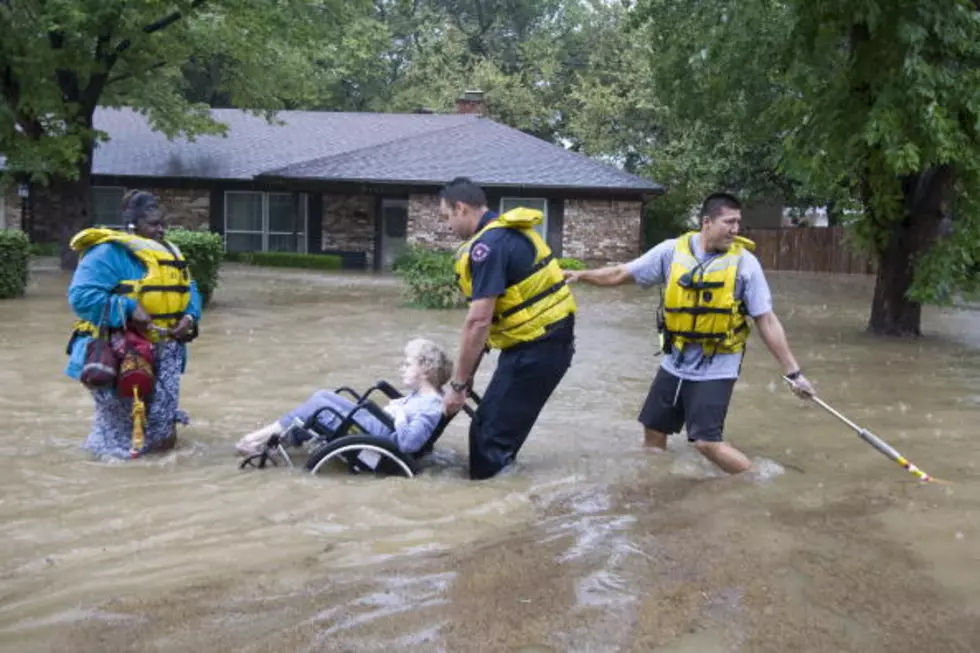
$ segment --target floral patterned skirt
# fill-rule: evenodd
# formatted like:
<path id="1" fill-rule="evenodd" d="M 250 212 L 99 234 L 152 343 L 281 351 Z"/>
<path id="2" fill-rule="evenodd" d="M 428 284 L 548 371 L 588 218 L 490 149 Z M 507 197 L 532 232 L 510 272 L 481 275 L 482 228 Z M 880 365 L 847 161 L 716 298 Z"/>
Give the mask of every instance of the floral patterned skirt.
<path id="1" fill-rule="evenodd" d="M 189 421 L 186 414 L 178 408 L 181 375 L 185 345 L 168 339 L 156 347 L 156 379 L 152 400 L 146 403 L 146 421 L 144 445 L 141 453 L 146 453 L 159 448 L 175 435 L 175 426 L 177 422 L 185 423 Z M 97 456 L 112 458 L 131 458 L 130 450 L 133 424 L 132 414 L 133 398 L 121 398 L 111 388 L 92 392 L 95 403 L 95 410 L 93 428 L 83 447 Z"/>

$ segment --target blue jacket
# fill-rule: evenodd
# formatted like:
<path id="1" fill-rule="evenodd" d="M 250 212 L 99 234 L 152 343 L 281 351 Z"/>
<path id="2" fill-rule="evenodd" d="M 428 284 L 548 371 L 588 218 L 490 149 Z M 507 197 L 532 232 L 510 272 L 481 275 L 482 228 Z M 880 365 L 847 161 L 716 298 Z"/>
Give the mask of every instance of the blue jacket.
<path id="1" fill-rule="evenodd" d="M 103 243 L 88 250 L 80 260 L 67 293 L 70 306 L 79 318 L 95 324 L 100 324 L 107 301 L 111 302 L 109 312 L 108 327 L 122 327 L 138 305 L 135 299 L 113 294 L 112 290 L 123 280 L 142 278 L 146 273 L 146 267 L 121 245 L 114 243 Z M 86 346 L 92 337 L 86 335 L 75 338 L 69 352 L 69 360 L 64 373 L 71 378 L 79 379 L 84 362 Z M 190 302 L 186 311 L 196 321 L 200 321 L 202 301 L 196 282 L 192 281 L 190 285 Z M 188 356 L 184 347 L 184 368 Z"/>

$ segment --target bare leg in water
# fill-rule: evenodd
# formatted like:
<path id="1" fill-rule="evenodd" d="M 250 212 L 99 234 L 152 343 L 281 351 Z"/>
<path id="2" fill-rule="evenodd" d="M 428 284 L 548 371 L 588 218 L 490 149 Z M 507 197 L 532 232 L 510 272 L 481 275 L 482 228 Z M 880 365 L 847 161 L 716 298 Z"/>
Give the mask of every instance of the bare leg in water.
<path id="1" fill-rule="evenodd" d="M 730 474 L 737 474 L 748 470 L 751 466 L 751 461 L 740 451 L 728 443 L 722 442 L 709 442 L 700 440 L 695 442 L 695 447 L 699 453 L 723 470 Z M 665 452 L 667 441 L 667 434 L 645 427 L 645 445 Z"/>

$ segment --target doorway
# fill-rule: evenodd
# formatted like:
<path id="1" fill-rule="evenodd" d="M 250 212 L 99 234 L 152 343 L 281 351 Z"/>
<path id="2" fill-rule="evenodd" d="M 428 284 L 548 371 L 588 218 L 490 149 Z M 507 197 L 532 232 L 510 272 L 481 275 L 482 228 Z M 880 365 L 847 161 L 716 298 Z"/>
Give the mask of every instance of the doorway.
<path id="1" fill-rule="evenodd" d="M 389 271 L 394 263 L 395 259 L 407 249 L 408 200 L 402 199 L 382 199 L 381 210 L 381 268 Z"/>

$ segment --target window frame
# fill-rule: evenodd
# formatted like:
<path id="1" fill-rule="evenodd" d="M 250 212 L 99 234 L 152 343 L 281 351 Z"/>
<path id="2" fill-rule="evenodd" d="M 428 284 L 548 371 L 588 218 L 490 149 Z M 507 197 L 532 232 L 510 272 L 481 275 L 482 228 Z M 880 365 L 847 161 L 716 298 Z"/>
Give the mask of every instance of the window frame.
<path id="1" fill-rule="evenodd" d="M 126 226 L 122 219 L 122 215 L 121 202 L 127 191 L 127 187 L 116 185 L 94 185 L 90 187 L 89 199 L 90 209 L 92 217 L 92 225 L 122 231 L 126 231 Z M 99 224 L 95 209 L 95 192 L 98 190 L 117 190 L 121 192 L 115 213 L 116 221 Z"/>
<path id="2" fill-rule="evenodd" d="M 297 248 L 295 253 L 307 253 L 309 249 L 309 194 L 284 191 L 230 190 L 225 190 L 223 198 L 223 237 L 225 252 L 228 252 L 227 235 L 232 234 L 261 235 L 261 247 L 260 252 L 265 253 L 269 251 L 269 244 L 270 236 L 295 236 L 297 240 Z M 261 199 L 261 231 L 249 230 L 229 229 L 229 205 L 228 198 L 233 195 L 259 195 Z M 269 231 L 269 199 L 271 195 L 284 195 L 290 197 L 291 201 L 299 200 L 297 209 L 300 213 L 302 232 Z"/>

